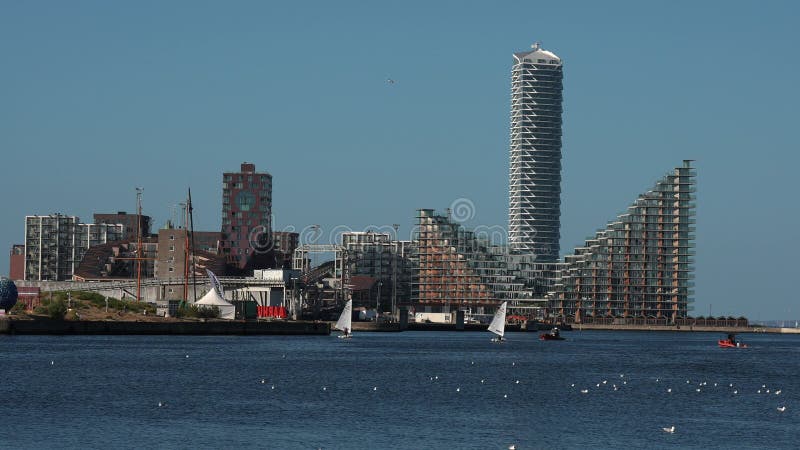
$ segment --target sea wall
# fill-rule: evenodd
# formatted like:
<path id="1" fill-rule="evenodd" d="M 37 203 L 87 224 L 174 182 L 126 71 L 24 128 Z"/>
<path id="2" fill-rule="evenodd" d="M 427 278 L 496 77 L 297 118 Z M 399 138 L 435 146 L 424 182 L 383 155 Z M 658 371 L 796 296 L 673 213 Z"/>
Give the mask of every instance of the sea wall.
<path id="1" fill-rule="evenodd" d="M 751 326 L 747 327 L 719 327 L 697 326 L 650 325 L 617 325 L 595 324 L 572 324 L 574 330 L 597 330 L 620 331 L 664 331 L 687 332 L 699 332 L 730 333 L 772 333 L 787 334 L 800 333 L 800 329 L 792 328 L 780 328 Z"/>
<path id="2" fill-rule="evenodd" d="M 330 324 L 323 322 L 299 321 L 295 322 L 285 321 L 181 321 L 159 322 L 111 321 L 73 321 L 42 319 L 35 320 L 0 320 L 0 333 L 13 334 L 56 335 L 330 335 Z"/>

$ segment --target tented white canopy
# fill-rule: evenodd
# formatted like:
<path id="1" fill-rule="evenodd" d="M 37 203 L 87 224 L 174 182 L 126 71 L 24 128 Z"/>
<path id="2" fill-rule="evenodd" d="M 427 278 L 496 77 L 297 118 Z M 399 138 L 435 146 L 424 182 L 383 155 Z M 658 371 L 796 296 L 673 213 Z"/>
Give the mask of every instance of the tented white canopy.
<path id="1" fill-rule="evenodd" d="M 224 299 L 218 294 L 216 289 L 212 288 L 209 292 L 205 294 L 202 298 L 195 303 L 196 306 L 201 307 L 211 307 L 215 306 L 219 308 L 220 312 L 220 318 L 225 319 L 235 319 L 235 306 Z"/>

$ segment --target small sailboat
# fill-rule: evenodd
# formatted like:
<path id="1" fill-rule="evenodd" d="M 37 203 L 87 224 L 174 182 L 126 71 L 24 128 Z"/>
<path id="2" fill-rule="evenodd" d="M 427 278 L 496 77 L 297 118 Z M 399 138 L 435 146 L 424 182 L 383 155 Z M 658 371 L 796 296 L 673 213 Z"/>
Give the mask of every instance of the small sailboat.
<path id="1" fill-rule="evenodd" d="M 506 320 L 506 316 L 507 302 L 503 302 L 498 309 L 495 314 L 492 321 L 487 330 L 497 335 L 496 337 L 492 339 L 492 342 L 500 343 L 505 341 L 504 336 L 504 331 Z"/>
<path id="2" fill-rule="evenodd" d="M 338 320 L 334 326 L 334 328 L 342 331 L 342 334 L 338 336 L 341 339 L 347 339 L 351 338 L 352 334 L 352 300 L 348 300 Z"/>

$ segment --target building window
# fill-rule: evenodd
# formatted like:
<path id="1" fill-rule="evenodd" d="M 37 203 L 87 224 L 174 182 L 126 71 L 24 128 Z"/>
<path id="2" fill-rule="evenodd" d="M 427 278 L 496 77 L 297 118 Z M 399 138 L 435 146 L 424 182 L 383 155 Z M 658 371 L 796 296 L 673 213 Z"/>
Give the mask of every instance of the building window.
<path id="1" fill-rule="evenodd" d="M 251 192 L 247 191 L 240 191 L 236 198 L 236 201 L 238 206 L 241 211 L 249 211 L 255 204 L 255 196 Z"/>

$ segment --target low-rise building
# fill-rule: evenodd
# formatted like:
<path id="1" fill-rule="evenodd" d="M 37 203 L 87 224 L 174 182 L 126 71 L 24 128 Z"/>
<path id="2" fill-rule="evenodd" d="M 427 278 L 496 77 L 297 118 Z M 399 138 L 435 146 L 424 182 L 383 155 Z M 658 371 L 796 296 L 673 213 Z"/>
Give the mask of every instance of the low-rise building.
<path id="1" fill-rule="evenodd" d="M 356 306 L 380 307 L 382 311 L 392 310 L 392 306 L 410 305 L 412 280 L 414 271 L 411 241 L 392 240 L 390 233 L 369 232 L 348 232 L 342 234 L 342 244 L 345 270 L 351 282 L 358 277 L 368 277 L 372 280 L 368 293 L 361 292 L 353 297 Z"/>
<path id="2" fill-rule="evenodd" d="M 14 244 L 10 250 L 9 271 L 9 278 L 13 280 L 23 280 L 25 271 L 25 244 Z"/>

